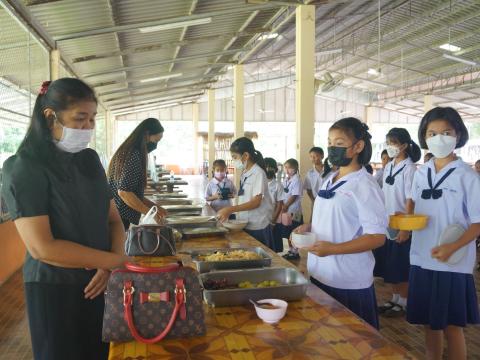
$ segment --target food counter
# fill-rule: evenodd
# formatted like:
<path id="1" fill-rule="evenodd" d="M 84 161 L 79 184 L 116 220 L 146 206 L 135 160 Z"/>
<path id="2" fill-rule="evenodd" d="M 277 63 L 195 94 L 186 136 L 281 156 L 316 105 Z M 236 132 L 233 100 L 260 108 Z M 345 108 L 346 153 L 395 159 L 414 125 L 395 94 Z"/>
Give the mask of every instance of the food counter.
<path id="1" fill-rule="evenodd" d="M 406 350 L 388 341 L 378 332 L 314 285 L 308 285 L 306 297 L 299 301 L 289 302 L 287 314 L 278 324 L 272 325 L 265 324 L 257 317 L 253 305 L 249 305 L 213 308 L 205 305 L 205 319 L 208 333 L 204 336 L 181 339 L 170 339 L 151 345 L 136 342 L 120 343 L 111 343 L 109 360 L 128 359 L 132 360 L 165 359 L 322 359 L 413 359 Z M 232 232 L 223 237 L 190 239 L 182 242 L 177 246 L 178 258 L 137 258 L 143 265 L 161 266 L 181 259 L 185 266 L 194 266 L 188 251 L 212 248 L 241 248 L 262 246 L 272 257 L 272 267 L 294 267 L 292 264 L 262 245 L 244 232 Z"/>

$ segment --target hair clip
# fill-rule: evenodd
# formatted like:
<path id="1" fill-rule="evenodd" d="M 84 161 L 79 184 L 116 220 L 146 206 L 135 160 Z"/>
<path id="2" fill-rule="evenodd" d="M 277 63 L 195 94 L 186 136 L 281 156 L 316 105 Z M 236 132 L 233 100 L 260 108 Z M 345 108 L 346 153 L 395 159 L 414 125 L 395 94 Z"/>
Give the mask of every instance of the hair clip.
<path id="1" fill-rule="evenodd" d="M 51 81 L 44 81 L 44 83 L 43 81 L 40 89 L 39 94 L 40 95 L 45 95 L 48 89 L 50 84 L 51 84 Z"/>

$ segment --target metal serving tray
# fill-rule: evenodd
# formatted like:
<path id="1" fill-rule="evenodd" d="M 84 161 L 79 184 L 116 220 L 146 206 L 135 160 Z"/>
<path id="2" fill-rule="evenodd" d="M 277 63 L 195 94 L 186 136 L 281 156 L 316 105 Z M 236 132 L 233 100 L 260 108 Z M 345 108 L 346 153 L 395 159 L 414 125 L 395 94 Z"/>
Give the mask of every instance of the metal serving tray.
<path id="1" fill-rule="evenodd" d="M 222 227 L 210 226 L 206 226 L 192 227 L 185 227 L 180 229 L 181 232 L 186 239 L 192 238 L 205 237 L 209 237 L 222 236 L 229 232 L 228 230 Z"/>
<path id="2" fill-rule="evenodd" d="M 262 247 L 253 247 L 251 248 L 219 248 L 196 250 L 191 252 L 192 261 L 196 264 L 197 268 L 200 273 L 208 272 L 212 270 L 241 269 L 249 268 L 268 267 L 271 265 L 272 258 L 270 256 Z M 209 254 L 216 251 L 229 252 L 227 251 L 242 250 L 255 252 L 262 257 L 261 259 L 251 260 L 241 260 L 219 261 L 205 261 L 198 259 L 199 255 Z"/>
<path id="3" fill-rule="evenodd" d="M 253 283 L 258 283 L 267 280 L 272 281 L 274 280 L 284 284 L 276 287 L 260 288 L 242 288 L 215 290 L 203 290 L 204 301 L 211 306 L 232 306 L 241 305 L 249 303 L 249 299 L 257 300 L 266 299 L 281 299 L 287 301 L 292 301 L 302 299 L 305 295 L 309 282 L 296 268 L 266 268 L 262 269 L 253 269 L 211 272 L 200 275 L 201 286 L 207 279 L 218 280 L 226 279 L 229 284 L 237 284 L 244 281 L 249 281 Z"/>

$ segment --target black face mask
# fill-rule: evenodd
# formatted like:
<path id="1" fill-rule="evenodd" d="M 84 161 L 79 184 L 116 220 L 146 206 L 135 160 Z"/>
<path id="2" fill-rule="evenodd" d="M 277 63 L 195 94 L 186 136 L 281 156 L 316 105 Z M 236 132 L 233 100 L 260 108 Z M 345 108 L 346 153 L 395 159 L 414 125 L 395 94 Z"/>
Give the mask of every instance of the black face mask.
<path id="1" fill-rule="evenodd" d="M 273 179 L 275 176 L 275 171 L 273 170 L 268 169 L 267 168 L 266 173 L 268 179 Z"/>
<path id="2" fill-rule="evenodd" d="M 151 142 L 147 142 L 146 147 L 147 145 L 147 152 L 149 153 L 153 151 L 157 148 L 157 142 L 153 142 L 149 141 Z"/>
<path id="3" fill-rule="evenodd" d="M 348 147 L 343 147 L 332 146 L 328 147 L 328 159 L 331 164 L 335 166 L 341 167 L 348 166 L 352 162 L 353 158 L 350 158 L 346 157 L 346 154 Z"/>

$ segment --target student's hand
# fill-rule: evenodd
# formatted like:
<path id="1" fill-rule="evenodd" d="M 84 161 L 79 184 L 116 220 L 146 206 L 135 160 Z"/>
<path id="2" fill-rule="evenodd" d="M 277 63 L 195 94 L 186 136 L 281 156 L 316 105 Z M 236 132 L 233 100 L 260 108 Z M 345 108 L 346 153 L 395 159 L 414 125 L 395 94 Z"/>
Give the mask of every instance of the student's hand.
<path id="1" fill-rule="evenodd" d="M 435 247 L 431 250 L 431 256 L 441 262 L 446 262 L 456 250 L 458 250 L 455 244 L 453 243 L 449 243 L 451 244 L 445 244 Z"/>
<path id="2" fill-rule="evenodd" d="M 282 213 L 287 213 L 288 211 L 288 205 L 287 207 L 284 203 L 282 206 Z"/>
<path id="3" fill-rule="evenodd" d="M 217 219 L 222 223 L 228 220 L 230 215 L 232 214 L 232 213 L 229 207 L 227 207 L 220 209 L 217 213 Z"/>
<path id="4" fill-rule="evenodd" d="M 220 193 L 216 193 L 212 195 L 211 198 L 213 200 L 217 200 L 221 198 L 221 194 Z"/>
<path id="5" fill-rule="evenodd" d="M 84 290 L 86 300 L 87 299 L 93 299 L 104 292 L 107 286 L 108 280 L 110 275 L 110 271 L 102 269 L 97 269 L 96 273 L 91 280 Z"/>
<path id="6" fill-rule="evenodd" d="M 303 224 L 294 229 L 293 232 L 299 234 L 304 234 L 306 232 L 311 232 L 311 224 Z"/>
<path id="7" fill-rule="evenodd" d="M 403 243 L 407 241 L 410 237 L 411 233 L 410 231 L 400 230 L 402 231 L 399 231 L 397 236 L 395 240 L 398 243 Z"/>
<path id="8" fill-rule="evenodd" d="M 320 257 L 324 257 L 326 256 L 333 255 L 334 254 L 333 250 L 334 244 L 330 242 L 326 241 L 318 241 L 312 246 L 304 249 L 308 250 L 307 251 L 312 253 Z"/>

